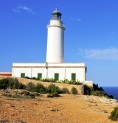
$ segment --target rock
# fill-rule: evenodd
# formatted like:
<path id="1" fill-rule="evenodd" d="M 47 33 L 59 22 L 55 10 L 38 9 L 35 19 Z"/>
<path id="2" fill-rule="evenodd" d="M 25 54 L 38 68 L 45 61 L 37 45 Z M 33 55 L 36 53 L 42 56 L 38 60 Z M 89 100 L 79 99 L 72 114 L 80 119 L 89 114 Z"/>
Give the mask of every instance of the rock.
<path id="1" fill-rule="evenodd" d="M 0 120 L 0 123 L 27 123 L 20 120 Z"/>
<path id="2" fill-rule="evenodd" d="M 40 93 L 36 92 L 32 92 L 31 94 L 33 94 L 35 96 L 40 96 Z"/>
<path id="3" fill-rule="evenodd" d="M 57 109 L 52 108 L 51 110 L 50 108 L 50 111 L 54 111 L 57 112 L 59 110 Z"/>

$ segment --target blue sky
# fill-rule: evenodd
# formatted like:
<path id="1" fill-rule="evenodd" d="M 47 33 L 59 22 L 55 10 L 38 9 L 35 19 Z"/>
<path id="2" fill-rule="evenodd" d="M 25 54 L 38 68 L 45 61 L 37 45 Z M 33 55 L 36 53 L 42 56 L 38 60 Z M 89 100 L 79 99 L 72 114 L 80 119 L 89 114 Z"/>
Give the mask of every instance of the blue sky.
<path id="1" fill-rule="evenodd" d="M 118 0 L 59 0 L 0 0 L 0 64 L 0 71 L 11 71 L 11 67 L 13 62 L 45 62 L 46 58 L 46 49 L 47 35 L 47 31 L 46 27 L 51 17 L 51 13 L 55 10 L 56 6 L 62 14 L 62 20 L 66 28 L 65 33 L 65 62 L 85 62 L 87 66 L 87 80 L 91 80 L 95 83 L 97 83 L 101 86 L 118 86 Z"/>

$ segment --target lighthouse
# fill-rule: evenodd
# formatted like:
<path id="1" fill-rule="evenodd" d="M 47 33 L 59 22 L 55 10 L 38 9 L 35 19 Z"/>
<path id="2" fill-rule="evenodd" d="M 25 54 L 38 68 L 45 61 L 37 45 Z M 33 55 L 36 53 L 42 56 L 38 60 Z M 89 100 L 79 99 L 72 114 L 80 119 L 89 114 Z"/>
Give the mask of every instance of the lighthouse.
<path id="1" fill-rule="evenodd" d="M 62 14 L 59 12 L 57 8 L 56 9 L 54 12 L 53 10 L 52 17 L 48 26 L 47 27 L 47 49 L 46 62 L 49 63 L 63 63 L 64 61 L 64 32 L 65 28 L 61 19 Z"/>
<path id="2" fill-rule="evenodd" d="M 58 9 L 54 9 L 56 10 L 52 12 L 52 18 L 51 18 L 48 26 L 47 27 L 47 47 L 46 62 L 42 63 L 13 63 L 12 68 L 12 76 L 17 77 L 23 77 L 21 78 L 28 77 L 32 78 L 34 77 L 40 80 L 50 78 L 55 80 L 56 81 L 64 80 L 66 79 L 72 82 L 78 82 L 85 83 L 86 81 L 86 67 L 85 63 L 79 63 L 81 62 L 73 63 L 65 63 L 64 60 L 64 32 L 65 28 L 62 21 L 61 16 L 62 16 L 61 12 L 58 11 Z M 89 82 L 88 80 L 87 82 Z"/>

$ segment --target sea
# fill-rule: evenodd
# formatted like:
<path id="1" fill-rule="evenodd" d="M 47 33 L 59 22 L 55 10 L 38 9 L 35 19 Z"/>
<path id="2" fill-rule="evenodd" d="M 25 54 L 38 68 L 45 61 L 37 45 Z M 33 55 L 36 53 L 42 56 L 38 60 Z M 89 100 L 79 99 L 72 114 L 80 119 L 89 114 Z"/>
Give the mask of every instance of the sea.
<path id="1" fill-rule="evenodd" d="M 118 100 L 118 87 L 102 87 L 104 90 L 108 95 L 112 95 L 114 98 L 114 99 Z"/>

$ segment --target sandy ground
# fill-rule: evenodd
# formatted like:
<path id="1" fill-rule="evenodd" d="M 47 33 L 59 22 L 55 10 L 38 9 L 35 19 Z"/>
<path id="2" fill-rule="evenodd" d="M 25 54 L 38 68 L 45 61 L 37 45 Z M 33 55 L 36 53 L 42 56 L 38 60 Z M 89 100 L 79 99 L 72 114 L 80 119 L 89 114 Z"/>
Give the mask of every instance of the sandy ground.
<path id="1" fill-rule="evenodd" d="M 25 123 L 116 123 L 107 118 L 110 116 L 110 112 L 114 109 L 112 108 L 117 105 L 117 103 L 113 103 L 113 105 L 110 101 L 103 98 L 91 96 L 77 95 L 67 94 L 63 94 L 62 97 L 52 98 L 47 98 L 47 96 L 46 95 L 42 95 L 38 97 L 35 99 L 19 99 L 0 96 L 0 120 L 10 120 L 11 122 L 14 121 L 13 123 L 16 123 L 21 120 Z"/>

